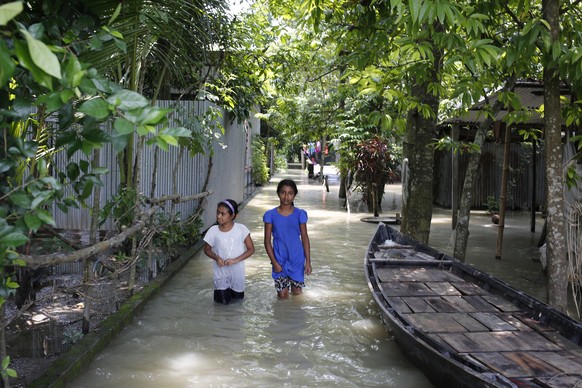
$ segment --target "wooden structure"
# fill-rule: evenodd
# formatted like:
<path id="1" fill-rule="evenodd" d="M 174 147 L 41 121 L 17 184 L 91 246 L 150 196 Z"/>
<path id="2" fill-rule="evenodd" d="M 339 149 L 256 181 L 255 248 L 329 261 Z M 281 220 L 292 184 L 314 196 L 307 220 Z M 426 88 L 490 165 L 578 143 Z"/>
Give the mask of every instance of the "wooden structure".
<path id="1" fill-rule="evenodd" d="M 370 290 L 381 311 L 383 320 L 390 329 L 404 353 L 439 387 L 577 387 L 582 385 L 582 324 L 572 319 L 543 303 L 476 269 L 420 243 L 383 224 L 379 224 L 376 232 L 370 243 L 365 260 L 365 272 Z"/>
<path id="2" fill-rule="evenodd" d="M 543 153 L 535 139 L 525 140 L 517 131 L 535 129 L 543 131 L 545 125 L 538 109 L 543 105 L 544 87 L 540 81 L 521 81 L 516 83 L 512 90 L 521 103 L 523 110 L 522 115 L 528 117 L 514 124 L 508 129 L 505 125 L 505 120 L 510 112 L 505 108 L 496 113 L 495 121 L 491 129 L 491 134 L 484 148 L 474 191 L 472 207 L 482 209 L 490 196 L 500 200 L 503 183 L 509 181 L 511 187 L 504 186 L 508 189 L 507 209 L 522 210 L 530 209 L 532 216 L 532 232 L 535 228 L 535 211 L 545 204 L 545 174 L 544 167 L 545 161 Z M 434 190 L 436 203 L 442 206 L 452 208 L 453 228 L 456 224 L 456 212 L 460 198 L 466 165 L 466 160 L 457 153 L 435 152 L 435 181 Z M 484 112 L 485 100 L 476 104 L 463 115 L 449 118 L 439 125 L 440 135 L 449 135 L 453 141 L 473 142 L 476 128 L 486 120 Z M 498 93 L 492 93 L 487 100 L 492 107 L 498 100 Z M 568 90 L 563 89 L 560 94 L 569 100 L 570 95 Z M 509 139 L 509 144 L 504 148 L 504 137 Z M 504 171 L 511 171 L 510 176 L 504 175 Z M 508 136 L 504 136 L 508 130 Z"/>

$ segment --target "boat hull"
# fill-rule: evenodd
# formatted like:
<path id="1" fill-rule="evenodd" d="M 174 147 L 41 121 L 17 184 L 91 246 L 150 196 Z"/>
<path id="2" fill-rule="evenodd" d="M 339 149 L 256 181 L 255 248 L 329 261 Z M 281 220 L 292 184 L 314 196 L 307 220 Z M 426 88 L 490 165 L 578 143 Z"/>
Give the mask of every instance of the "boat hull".
<path id="1" fill-rule="evenodd" d="M 582 325 L 538 300 L 514 289 L 501 281 L 400 233 L 386 225 L 380 223 L 370 243 L 365 261 L 365 272 L 369 288 L 380 309 L 383 322 L 388 327 L 405 355 L 419 367 L 436 386 L 441 387 L 567 387 L 582 383 Z M 559 359 L 566 366 L 560 367 Z"/>

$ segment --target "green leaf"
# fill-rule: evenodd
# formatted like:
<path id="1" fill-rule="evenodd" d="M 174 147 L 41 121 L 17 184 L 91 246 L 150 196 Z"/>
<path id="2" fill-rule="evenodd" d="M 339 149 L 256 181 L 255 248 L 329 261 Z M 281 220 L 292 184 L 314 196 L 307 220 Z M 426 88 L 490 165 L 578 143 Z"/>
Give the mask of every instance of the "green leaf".
<path id="1" fill-rule="evenodd" d="M 144 136 L 148 134 L 149 133 L 149 129 L 150 127 L 143 125 L 139 125 L 137 128 L 137 132 L 139 136 Z"/>
<path id="2" fill-rule="evenodd" d="M 51 113 L 56 111 L 60 109 L 64 105 L 61 97 L 61 93 L 55 91 L 48 94 L 42 95 L 38 97 L 37 102 L 41 104 L 45 104 L 47 112 Z"/>
<path id="3" fill-rule="evenodd" d="M 84 174 L 87 174 L 89 170 L 89 163 L 85 160 L 81 160 L 79 163 L 79 165 L 81 169 Z"/>
<path id="4" fill-rule="evenodd" d="M 32 213 L 26 213 L 24 217 L 24 220 L 27 227 L 34 232 L 35 232 L 42 226 L 42 222 L 41 220 L 36 214 Z"/>
<path id="5" fill-rule="evenodd" d="M 173 111 L 172 109 L 165 108 L 151 107 L 147 106 L 149 107 L 143 108 L 142 112 L 139 116 L 138 120 L 139 124 L 143 124 L 145 125 L 150 124 L 154 125 L 158 124 L 165 118 L 167 114 Z"/>
<path id="6" fill-rule="evenodd" d="M 92 174 L 97 175 L 102 175 L 107 174 L 111 171 L 106 167 L 96 167 L 92 169 Z"/>
<path id="7" fill-rule="evenodd" d="M 52 191 L 43 191 L 45 192 L 40 192 L 32 201 L 31 205 L 31 209 L 35 209 L 39 206 L 43 204 L 51 195 L 52 197 Z"/>
<path id="8" fill-rule="evenodd" d="M 111 138 L 111 143 L 114 148 L 115 152 L 119 152 L 125 149 L 125 148 L 129 142 L 130 134 L 125 134 L 127 135 L 112 135 Z"/>
<path id="9" fill-rule="evenodd" d="M 9 53 L 6 43 L 2 40 L 0 43 L 0 88 L 4 88 L 10 78 L 11 78 L 16 66 L 12 58 Z"/>
<path id="10" fill-rule="evenodd" d="M 118 134 L 123 135 L 133 133 L 134 129 L 134 124 L 126 119 L 124 118 L 117 118 L 114 123 L 114 127 Z"/>
<path id="11" fill-rule="evenodd" d="M 27 42 L 30 55 L 35 65 L 48 74 L 58 79 L 62 79 L 61 72 L 61 68 L 60 63 L 56 55 L 41 41 L 33 38 L 28 31 L 24 29 L 20 29 L 21 33 L 25 36 Z"/>
<path id="12" fill-rule="evenodd" d="M 93 80 L 87 78 L 83 78 L 79 87 L 85 94 L 89 95 L 93 95 L 97 93 L 97 88 L 94 83 Z"/>
<path id="13" fill-rule="evenodd" d="M 21 13 L 23 9 L 23 4 L 20 0 L 15 2 L 8 3 L 0 6 L 0 26 L 5 26 L 10 20 L 14 19 L 17 15 Z"/>
<path id="14" fill-rule="evenodd" d="M 122 3 L 119 3 L 116 8 L 107 25 L 109 26 L 116 20 L 120 13 L 121 9 Z"/>
<path id="15" fill-rule="evenodd" d="M 11 161 L 7 160 L 0 160 L 0 174 L 5 172 L 9 170 L 12 166 L 13 164 Z"/>
<path id="16" fill-rule="evenodd" d="M 555 41 L 552 45 L 552 58 L 553 60 L 557 60 L 560 56 L 562 51 L 561 50 L 561 46 L 559 41 Z"/>
<path id="17" fill-rule="evenodd" d="M 186 128 L 182 127 L 174 127 L 170 128 L 167 128 L 160 132 L 163 134 L 169 135 L 175 137 L 184 137 L 188 138 L 192 137 L 192 132 Z"/>
<path id="18" fill-rule="evenodd" d="M 176 138 L 172 136 L 161 134 L 158 136 L 165 141 L 164 142 L 170 145 L 177 146 L 178 144 L 178 142 Z"/>
<path id="19" fill-rule="evenodd" d="M 123 89 L 111 95 L 107 100 L 111 104 L 117 107 L 122 110 L 127 111 L 139 108 L 143 108 L 149 106 L 149 101 L 143 96 L 139 93 Z"/>
<path id="20" fill-rule="evenodd" d="M 107 118 L 110 114 L 109 105 L 106 101 L 100 98 L 94 98 L 86 101 L 80 106 L 79 111 L 97 119 L 98 120 L 103 120 Z"/>
<path id="21" fill-rule="evenodd" d="M 23 209 L 27 209 L 29 208 L 31 204 L 31 199 L 24 191 L 20 190 L 9 195 L 9 198 L 13 204 Z"/>
<path id="22" fill-rule="evenodd" d="M 19 232 L 12 232 L 0 238 L 0 246 L 16 248 L 24 244 L 28 241 L 28 238 L 23 234 Z"/>
<path id="23" fill-rule="evenodd" d="M 54 89 L 53 88 L 52 83 L 54 78 L 52 77 L 36 65 L 31 57 L 30 53 L 27 46 L 23 42 L 19 40 L 14 41 L 15 52 L 18 59 L 21 65 L 25 68 L 30 71 L 35 81 L 40 85 L 50 90 Z"/>
<path id="24" fill-rule="evenodd" d="M 67 169 L 67 176 L 70 180 L 74 181 L 75 180 L 79 177 L 80 173 L 80 171 L 79 167 L 76 163 L 72 162 L 70 162 L 67 166 L 66 171 Z"/>
<path id="25" fill-rule="evenodd" d="M 11 289 L 16 289 L 20 287 L 18 283 L 14 281 L 10 281 L 6 283 L 6 286 Z"/>
<path id="26" fill-rule="evenodd" d="M 57 225 L 56 224 L 50 212 L 44 209 L 37 209 L 37 215 L 44 224 L 48 224 L 53 226 Z"/>
<path id="27" fill-rule="evenodd" d="M 66 78 L 68 83 L 70 87 L 74 88 L 80 86 L 83 79 L 86 73 L 82 68 L 81 64 L 75 56 L 70 56 L 66 68 Z"/>
<path id="28" fill-rule="evenodd" d="M 413 20 L 413 22 L 417 22 L 419 17 L 421 4 L 422 2 L 419 0 L 409 0 L 409 4 L 410 14 Z"/>

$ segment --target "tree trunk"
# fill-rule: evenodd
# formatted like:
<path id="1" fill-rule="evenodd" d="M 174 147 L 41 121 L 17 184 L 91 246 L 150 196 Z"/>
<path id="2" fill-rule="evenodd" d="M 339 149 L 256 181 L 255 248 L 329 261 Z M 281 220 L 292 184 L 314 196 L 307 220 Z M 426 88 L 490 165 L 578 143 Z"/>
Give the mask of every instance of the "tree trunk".
<path id="1" fill-rule="evenodd" d="M 0 363 L 7 357 L 6 344 L 5 327 L 0 328 Z M 0 321 L 3 325 L 6 318 L 5 309 L 5 302 L 0 307 Z M 2 374 L 2 387 L 8 387 L 10 386 L 9 382 L 9 378 L 6 374 Z"/>
<path id="2" fill-rule="evenodd" d="M 562 311 L 566 311 L 567 303 L 567 265 L 566 232 L 564 214 L 564 178 L 561 133 L 560 81 L 557 69 L 557 63 L 552 56 L 552 49 L 544 53 L 544 113 L 546 148 L 546 178 L 547 200 L 547 255 L 549 282 L 547 291 L 549 304 Z M 559 0 L 542 0 L 543 16 L 550 27 L 551 40 L 553 44 L 559 42 Z"/>
<path id="3" fill-rule="evenodd" d="M 141 137 L 138 142 L 138 146 L 136 151 L 133 181 L 133 185 L 135 190 L 136 199 L 139 194 L 141 185 L 142 165 L 142 158 L 145 141 L 145 137 Z M 132 238 L 131 252 L 132 264 L 131 264 L 128 282 L 128 290 L 131 296 L 133 294 L 135 285 L 137 260 L 135 260 L 138 254 L 137 250 L 138 242 L 137 237 L 135 234 Z M 142 214 L 142 209 L 139 207 L 135 207 L 135 218 L 141 218 Z"/>
<path id="4" fill-rule="evenodd" d="M 492 118 L 488 118 L 478 127 L 473 143 L 478 146 L 479 151 L 471 153 L 469 159 L 464 181 L 462 186 L 462 190 L 454 236 L 454 243 L 453 256 L 464 262 L 465 260 L 469 234 L 470 212 L 471 208 L 473 191 L 474 190 L 476 175 L 481 157 L 481 150 L 484 143 L 486 131 L 490 128 L 494 121 Z M 497 113 L 501 110 L 502 105 L 498 100 L 491 109 L 492 113 L 490 117 L 495 117 Z M 515 78 L 511 77 L 507 82 L 504 88 L 505 91 L 512 89 L 515 83 Z"/>
<path id="5" fill-rule="evenodd" d="M 479 150 L 470 154 L 467 168 L 462 188 L 462 192 L 456 222 L 454 237 L 454 241 L 453 256 L 462 261 L 465 261 L 469 233 L 470 211 L 473 198 L 473 191 L 475 184 L 476 175 L 481 157 L 481 150 L 484 143 L 486 130 L 492 125 L 493 119 L 486 119 L 479 127 L 476 133 L 473 143 L 477 145 Z"/>
<path id="6" fill-rule="evenodd" d="M 90 297 L 92 288 L 91 284 L 91 271 L 90 269 L 91 263 L 90 257 L 84 259 L 84 279 L 83 277 L 85 293 L 83 311 L 82 334 L 88 334 L 90 329 L 90 315 L 92 298 Z M 101 187 L 97 184 L 93 190 L 93 203 L 91 217 L 90 235 L 89 238 L 90 245 L 95 245 L 98 241 L 99 232 L 98 225 L 98 216 L 100 207 Z M 95 149 L 93 153 L 93 166 L 100 166 L 100 149 Z"/>
<path id="7" fill-rule="evenodd" d="M 408 112 L 406 133 L 403 145 L 403 157 L 407 159 L 409 172 L 403 190 L 402 218 L 401 231 L 406 234 L 423 243 L 428 244 L 432 214 L 433 167 L 434 161 L 434 147 L 430 145 L 434 140 L 436 128 L 436 118 L 425 118 L 415 109 Z M 422 103 L 428 104 L 436 115 L 438 111 L 438 99 L 428 89 L 428 83 L 424 82 L 413 87 L 412 92 Z"/>
<path id="8" fill-rule="evenodd" d="M 502 180 L 499 201 L 499 221 L 497 233 L 497 240 L 495 258 L 497 259 L 501 259 L 505 221 L 505 217 L 507 205 L 507 188 L 510 169 L 510 155 L 511 133 L 511 128 L 505 124 L 504 152 L 503 159 L 503 165 Z"/>

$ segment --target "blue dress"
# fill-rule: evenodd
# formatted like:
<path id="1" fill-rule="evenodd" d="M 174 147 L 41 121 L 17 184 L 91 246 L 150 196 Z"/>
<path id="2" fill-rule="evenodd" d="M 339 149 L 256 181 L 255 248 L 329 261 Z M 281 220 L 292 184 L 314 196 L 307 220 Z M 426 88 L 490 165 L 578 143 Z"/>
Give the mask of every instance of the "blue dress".
<path id="1" fill-rule="evenodd" d="M 300 224 L 306 224 L 308 219 L 307 213 L 304 209 L 295 208 L 292 214 L 285 216 L 281 215 L 276 208 L 264 212 L 263 221 L 266 223 L 272 224 L 273 248 L 276 260 L 282 267 L 282 272 L 272 272 L 273 280 L 282 277 L 287 277 L 298 282 L 304 282 L 305 260 L 305 254 L 300 234 Z"/>

